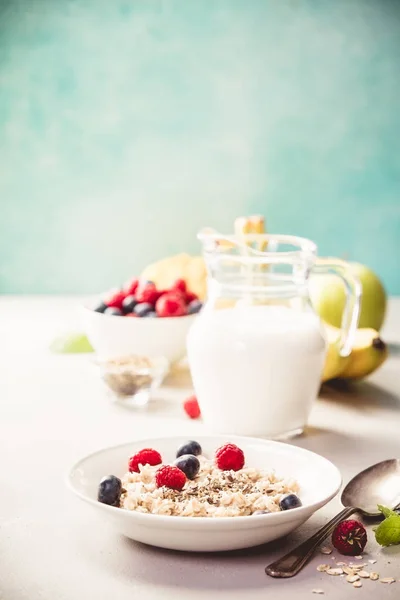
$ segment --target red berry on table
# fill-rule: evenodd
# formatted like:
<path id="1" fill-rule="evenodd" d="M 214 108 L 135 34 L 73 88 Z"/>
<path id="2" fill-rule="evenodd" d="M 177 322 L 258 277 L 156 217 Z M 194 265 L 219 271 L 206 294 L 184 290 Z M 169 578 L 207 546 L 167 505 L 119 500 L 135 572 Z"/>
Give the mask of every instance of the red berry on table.
<path id="1" fill-rule="evenodd" d="M 196 396 L 191 396 L 184 401 L 183 406 L 184 409 L 187 415 L 192 419 L 196 419 L 200 417 L 201 413 L 199 405 Z"/>
<path id="2" fill-rule="evenodd" d="M 125 285 L 124 288 L 125 291 L 128 296 L 133 295 L 135 295 L 135 293 L 139 284 L 139 280 L 138 278 L 134 278 Z"/>
<path id="3" fill-rule="evenodd" d="M 187 480 L 186 476 L 181 469 L 175 466 L 166 465 L 168 466 L 161 467 L 156 473 L 155 479 L 157 487 L 162 487 L 164 486 L 178 491 L 182 490 Z"/>
<path id="4" fill-rule="evenodd" d="M 123 299 L 124 300 L 126 296 L 125 292 L 121 290 L 117 290 L 112 293 L 108 296 L 107 296 L 105 300 L 105 304 L 110 308 L 117 308 L 121 310 L 122 310 Z"/>
<path id="5" fill-rule="evenodd" d="M 146 448 L 138 452 L 129 459 L 129 472 L 139 472 L 139 465 L 147 465 L 155 466 L 162 463 L 162 458 L 159 452 L 155 450 L 150 448 Z"/>
<path id="6" fill-rule="evenodd" d="M 154 306 L 156 302 L 160 295 L 160 292 L 156 288 L 155 284 L 153 282 L 149 282 L 145 281 L 146 282 L 140 282 L 137 288 L 135 295 L 136 299 L 138 303 L 148 303 Z"/>
<path id="7" fill-rule="evenodd" d="M 169 292 L 164 294 L 157 300 L 156 305 L 156 310 L 157 314 L 161 317 L 174 317 L 183 316 L 187 314 L 186 306 L 182 295 L 177 293 Z"/>
<path id="8" fill-rule="evenodd" d="M 358 556 L 364 549 L 367 542 L 367 533 L 362 523 L 355 520 L 345 520 L 337 525 L 332 534 L 332 544 L 341 554 L 353 556 Z"/>
<path id="9" fill-rule="evenodd" d="M 185 295 L 187 290 L 187 288 L 186 281 L 183 279 L 177 279 L 173 284 L 171 287 L 171 291 L 178 291 Z"/>
<path id="10" fill-rule="evenodd" d="M 245 461 L 244 453 L 239 447 L 234 444 L 227 444 L 217 449 L 215 456 L 215 461 L 218 468 L 222 470 L 232 470 L 237 471 L 243 468 Z"/>

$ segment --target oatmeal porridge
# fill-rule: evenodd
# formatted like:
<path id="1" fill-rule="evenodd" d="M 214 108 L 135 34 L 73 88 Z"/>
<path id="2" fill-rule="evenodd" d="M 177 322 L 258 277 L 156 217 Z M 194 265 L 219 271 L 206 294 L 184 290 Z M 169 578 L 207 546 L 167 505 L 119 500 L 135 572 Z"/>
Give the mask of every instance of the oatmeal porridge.
<path id="1" fill-rule="evenodd" d="M 280 477 L 271 469 L 259 469 L 245 465 L 244 453 L 234 444 L 227 444 L 217 450 L 212 460 L 202 455 L 200 445 L 195 442 L 189 442 L 177 451 L 177 457 L 172 465 L 165 465 L 160 454 L 152 449 L 145 449 L 134 455 L 129 462 L 129 471 L 120 479 L 111 475 L 101 481 L 98 500 L 127 510 L 153 514 L 192 517 L 219 517 L 248 516 L 282 511 L 301 506 L 301 502 L 298 496 L 299 484 L 293 479 Z M 111 477 L 115 478 L 114 482 L 107 481 Z"/>

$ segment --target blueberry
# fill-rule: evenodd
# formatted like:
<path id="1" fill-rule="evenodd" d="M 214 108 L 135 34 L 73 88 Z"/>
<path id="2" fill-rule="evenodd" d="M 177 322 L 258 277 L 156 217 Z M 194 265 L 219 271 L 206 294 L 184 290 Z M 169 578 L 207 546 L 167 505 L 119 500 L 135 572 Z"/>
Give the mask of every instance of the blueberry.
<path id="1" fill-rule="evenodd" d="M 107 305 L 102 301 L 98 303 L 93 310 L 96 312 L 103 313 L 107 309 Z"/>
<path id="2" fill-rule="evenodd" d="M 198 473 L 200 469 L 200 463 L 197 457 L 190 454 L 186 454 L 179 457 L 175 460 L 174 465 L 180 469 L 186 475 L 188 479 L 194 479 Z"/>
<path id="3" fill-rule="evenodd" d="M 151 311 L 144 315 L 147 318 L 157 318 L 158 316 L 156 312 L 155 311 Z"/>
<path id="4" fill-rule="evenodd" d="M 195 441 L 192 440 L 187 442 L 179 448 L 176 454 L 177 459 L 178 458 L 183 455 L 190 454 L 196 456 L 197 456 L 202 454 L 202 449 L 199 443 Z"/>
<path id="5" fill-rule="evenodd" d="M 187 310 L 188 314 L 195 314 L 197 313 L 201 310 L 202 306 L 202 302 L 196 299 L 189 303 Z"/>
<path id="6" fill-rule="evenodd" d="M 135 305 L 133 312 L 136 314 L 140 317 L 148 316 L 147 315 L 148 313 L 153 311 L 153 308 L 151 304 L 146 302 L 141 303 Z"/>
<path id="7" fill-rule="evenodd" d="M 117 477 L 113 475 L 110 475 L 103 478 L 99 484 L 98 493 L 98 501 L 102 503 L 107 504 L 111 506 L 119 506 L 120 498 L 122 489 L 122 485 L 121 480 Z"/>
<path id="8" fill-rule="evenodd" d="M 104 310 L 104 314 L 116 316 L 122 316 L 122 314 L 123 314 L 121 310 L 115 307 L 108 307 Z"/>
<path id="9" fill-rule="evenodd" d="M 270 511 L 266 510 L 258 510 L 253 513 L 252 512 L 252 516 L 254 516 L 266 514 L 270 514 Z"/>
<path id="10" fill-rule="evenodd" d="M 290 494 L 282 498 L 279 504 L 281 510 L 288 510 L 302 506 L 301 500 L 299 499 L 297 495 L 293 494 Z"/>
<path id="11" fill-rule="evenodd" d="M 126 314 L 131 313 L 134 309 L 137 304 L 137 302 L 135 296 L 131 295 L 129 295 L 123 300 L 122 305 L 122 309 L 125 315 Z"/>

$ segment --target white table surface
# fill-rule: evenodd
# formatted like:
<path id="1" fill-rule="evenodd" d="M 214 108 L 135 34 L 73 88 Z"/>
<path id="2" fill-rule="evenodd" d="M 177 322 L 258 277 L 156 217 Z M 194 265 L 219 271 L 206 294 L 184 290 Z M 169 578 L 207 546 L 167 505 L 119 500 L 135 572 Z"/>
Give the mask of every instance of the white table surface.
<path id="1" fill-rule="evenodd" d="M 315 598 L 311 589 L 322 588 L 328 598 L 372 597 L 378 594 L 381 599 L 400 599 L 400 581 L 390 585 L 366 581 L 361 589 L 354 589 L 340 577 L 332 577 L 316 572 L 316 564 L 333 560 L 319 554 L 294 580 L 275 580 L 264 575 L 264 566 L 314 531 L 336 512 L 340 503 L 336 498 L 293 535 L 261 548 L 216 555 L 183 554 L 140 545 L 115 534 L 96 512 L 74 497 L 64 486 L 64 475 L 74 461 L 97 448 L 149 436 L 179 433 L 191 438 L 203 432 L 203 425 L 184 416 L 180 403 L 191 390 L 187 371 L 176 375 L 161 389 L 147 411 L 135 412 L 110 403 L 89 355 L 52 355 L 47 347 L 55 334 L 72 328 L 76 325 L 75 299 L 1 297 L 0 302 L 1 370 L 0 387 L 0 599 L 5 600 L 139 600 L 264 599 L 271 596 L 274 600 Z M 314 408 L 307 433 L 291 443 L 320 452 L 339 466 L 346 481 L 358 471 L 381 460 L 400 456 L 400 357 L 393 354 L 382 368 L 366 382 L 342 391 L 326 388 Z M 367 558 L 378 559 L 371 569 L 400 580 L 400 546 L 383 549 L 377 548 L 370 528 Z M 383 337 L 392 344 L 400 344 L 400 299 L 392 299 Z"/>

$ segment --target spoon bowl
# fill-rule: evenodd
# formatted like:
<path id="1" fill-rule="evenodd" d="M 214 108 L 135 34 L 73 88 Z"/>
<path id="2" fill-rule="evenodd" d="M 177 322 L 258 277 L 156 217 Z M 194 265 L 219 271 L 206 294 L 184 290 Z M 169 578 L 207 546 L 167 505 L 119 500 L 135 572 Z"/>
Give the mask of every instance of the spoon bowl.
<path id="1" fill-rule="evenodd" d="M 344 507 L 355 507 L 359 513 L 368 518 L 376 518 L 382 516 L 377 507 L 378 504 L 393 508 L 397 506 L 400 502 L 400 459 L 391 459 L 376 464 L 366 469 L 357 475 L 347 484 L 342 493 L 341 497 L 341 501 Z"/>

